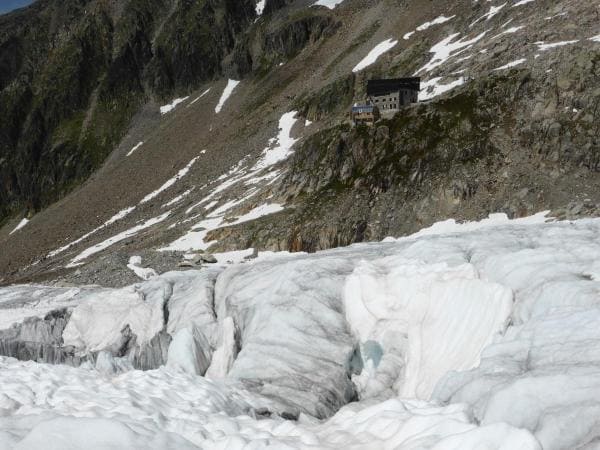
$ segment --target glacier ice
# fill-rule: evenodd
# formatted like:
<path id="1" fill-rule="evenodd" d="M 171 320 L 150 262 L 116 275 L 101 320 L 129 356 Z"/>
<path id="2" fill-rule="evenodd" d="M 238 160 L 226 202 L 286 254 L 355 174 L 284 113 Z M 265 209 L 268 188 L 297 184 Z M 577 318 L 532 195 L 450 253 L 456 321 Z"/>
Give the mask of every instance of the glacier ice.
<path id="1" fill-rule="evenodd" d="M 13 286 L 0 289 L 0 349 L 6 350 L 9 330 L 13 345 L 22 336 L 42 342 L 53 310 L 68 311 L 56 320 L 67 320 L 62 337 L 84 365 L 72 368 L 0 357 L 0 441 L 6 448 L 42 448 L 40 438 L 53 427 L 61 431 L 58 446 L 79 440 L 81 427 L 89 427 L 91 439 L 101 439 L 107 429 L 121 446 L 153 448 L 155 441 L 182 448 L 316 448 L 555 449 L 592 448 L 600 437 L 600 328 L 600 219 L 544 223 L 543 214 L 526 220 L 509 221 L 497 216 L 478 224 L 443 223 L 409 237 L 362 244 L 311 254 L 272 255 L 249 262 L 194 271 L 168 273 L 123 289 Z"/>

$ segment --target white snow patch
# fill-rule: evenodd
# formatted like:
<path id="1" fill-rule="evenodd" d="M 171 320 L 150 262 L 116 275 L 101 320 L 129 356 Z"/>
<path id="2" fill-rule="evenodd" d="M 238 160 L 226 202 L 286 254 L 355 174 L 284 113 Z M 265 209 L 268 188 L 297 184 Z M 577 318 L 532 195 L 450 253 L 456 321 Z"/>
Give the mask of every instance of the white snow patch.
<path id="1" fill-rule="evenodd" d="M 229 79 L 227 84 L 225 88 L 215 109 L 215 113 L 220 113 L 224 105 L 235 89 L 240 82 L 240 81 L 233 80 Z"/>
<path id="2" fill-rule="evenodd" d="M 163 192 L 168 189 L 181 179 L 186 176 L 189 171 L 199 157 L 195 157 L 183 168 L 173 177 L 163 184 L 161 187 L 147 195 L 140 201 L 140 204 L 144 204 L 153 199 Z"/>
<path id="3" fill-rule="evenodd" d="M 368 53 L 366 57 L 357 64 L 353 69 L 354 73 L 358 72 L 375 63 L 378 58 L 385 53 L 394 47 L 399 42 L 390 38 L 378 44 Z"/>
<path id="4" fill-rule="evenodd" d="M 345 0 L 319 0 L 312 5 L 313 6 L 324 6 L 330 9 L 334 9 L 337 5 L 342 3 Z"/>
<path id="5" fill-rule="evenodd" d="M 526 27 L 522 26 L 515 26 L 517 27 L 513 27 L 509 28 L 502 33 L 503 34 L 511 34 L 516 32 Z"/>
<path id="6" fill-rule="evenodd" d="M 9 234 L 10 235 L 20 230 L 24 227 L 29 223 L 29 220 L 27 218 L 23 218 L 17 225 Z"/>
<path id="7" fill-rule="evenodd" d="M 205 239 L 208 233 L 213 230 L 218 228 L 222 223 L 222 217 L 214 217 L 205 219 L 196 224 L 190 231 L 167 246 L 158 250 L 163 251 L 171 251 L 206 250 L 215 242 L 213 241 L 206 242 Z"/>
<path id="8" fill-rule="evenodd" d="M 194 189 L 195 188 L 192 188 L 187 190 L 181 194 L 173 198 L 173 199 L 166 203 L 162 205 L 162 208 L 169 207 L 179 202 L 189 195 Z"/>
<path id="9" fill-rule="evenodd" d="M 256 12 L 257 16 L 261 16 L 263 13 L 266 1 L 267 0 L 259 0 L 256 5 Z"/>
<path id="10" fill-rule="evenodd" d="M 188 107 L 194 104 L 203 97 L 210 92 L 211 88 L 208 88 L 203 92 L 196 98 L 191 102 L 189 103 Z"/>
<path id="11" fill-rule="evenodd" d="M 186 97 L 174 99 L 171 103 L 160 107 L 161 116 L 162 115 L 164 115 L 170 112 L 176 108 L 179 104 L 185 102 L 189 97 L 190 96 L 186 96 Z"/>
<path id="12" fill-rule="evenodd" d="M 456 17 L 455 15 L 449 16 L 451 17 L 446 17 L 442 15 L 431 21 L 427 22 L 424 23 L 416 28 L 417 31 L 424 31 L 431 27 L 432 26 L 445 23 Z"/>
<path id="13" fill-rule="evenodd" d="M 526 27 L 522 26 L 515 26 L 517 27 L 513 27 L 509 28 L 502 32 L 492 37 L 491 39 L 495 39 L 503 35 L 508 34 L 513 34 L 522 29 Z"/>
<path id="14" fill-rule="evenodd" d="M 134 153 L 137 150 L 145 143 L 141 141 L 133 147 L 126 155 L 127 157 Z"/>
<path id="15" fill-rule="evenodd" d="M 245 202 L 260 192 L 260 188 L 266 186 L 275 181 L 280 174 L 278 170 L 271 167 L 288 158 L 292 152 L 292 148 L 297 140 L 291 136 L 291 131 L 298 119 L 296 110 L 282 115 L 279 122 L 279 131 L 276 137 L 269 140 L 269 144 L 255 164 L 249 168 L 244 167 L 244 159 L 227 173 L 218 178 L 219 183 L 213 188 L 209 194 L 186 210 L 186 214 L 190 214 L 196 208 L 202 206 L 207 210 L 211 209 L 220 202 L 214 197 L 235 186 L 242 185 L 246 188 L 242 195 L 237 194 L 235 199 L 227 201 L 212 211 L 208 216 L 198 223 L 188 232 L 165 248 L 160 249 L 161 251 L 172 250 L 206 249 L 215 242 L 205 242 L 205 238 L 210 231 L 224 226 L 240 223 L 282 210 L 282 206 L 275 204 L 260 205 L 250 212 L 238 218 L 233 222 L 227 222 L 224 215 L 235 207 Z"/>
<path id="16" fill-rule="evenodd" d="M 567 41 L 563 41 L 551 43 L 538 42 L 534 43 L 538 46 L 538 51 L 545 51 L 556 48 L 560 47 L 577 43 L 580 40 L 571 40 Z"/>
<path id="17" fill-rule="evenodd" d="M 227 222 L 224 218 L 225 213 L 230 210 L 235 206 L 244 202 L 252 195 L 246 197 L 228 202 L 211 212 L 209 216 L 193 226 L 191 230 L 165 248 L 158 249 L 161 251 L 169 251 L 173 250 L 184 251 L 205 250 L 215 243 L 214 241 L 205 242 L 205 238 L 210 231 L 223 227 L 235 225 L 254 220 L 261 217 L 278 212 L 284 209 L 281 205 L 275 203 L 258 205 L 254 209 L 230 222 Z"/>
<path id="18" fill-rule="evenodd" d="M 233 186 L 240 181 L 241 176 L 237 172 L 229 173 L 229 178 L 217 185 L 209 194 L 198 202 L 189 207 L 185 212 L 186 214 L 190 214 L 193 210 L 211 200 L 220 193 L 228 189 Z"/>
<path id="19" fill-rule="evenodd" d="M 415 76 L 424 71 L 429 72 L 445 63 L 450 58 L 458 54 L 465 49 L 469 48 L 474 44 L 480 40 L 486 35 L 487 31 L 486 30 L 472 39 L 464 41 L 464 38 L 454 41 L 459 36 L 459 32 L 449 36 L 433 46 L 429 52 L 434 54 L 433 56 L 427 64 L 415 72 Z"/>
<path id="20" fill-rule="evenodd" d="M 187 233 L 164 248 L 158 249 L 161 251 L 184 251 L 205 250 L 215 243 L 215 241 L 205 241 L 206 237 L 210 231 L 223 227 L 230 226 L 254 220 L 260 217 L 278 212 L 284 209 L 281 205 L 275 203 L 259 205 L 247 213 L 230 222 L 225 221 L 224 214 L 230 209 L 248 199 L 243 197 L 243 199 L 231 201 L 212 211 L 210 215 L 195 225 Z"/>
<path id="21" fill-rule="evenodd" d="M 137 276 L 143 280 L 148 280 L 158 276 L 158 273 L 154 269 L 150 268 L 145 268 L 141 267 L 142 262 L 142 258 L 139 256 L 132 256 L 129 260 L 127 267 L 134 272 Z"/>
<path id="22" fill-rule="evenodd" d="M 474 56 L 472 55 L 473 54 L 462 57 L 456 59 L 455 62 L 456 63 L 462 62 L 470 59 Z M 464 68 L 463 70 L 465 70 Z"/>
<path id="23" fill-rule="evenodd" d="M 297 120 L 297 111 L 292 111 L 282 115 L 279 121 L 279 131 L 277 136 L 274 141 L 271 142 L 272 145 L 264 149 L 262 156 L 252 168 L 252 172 L 264 169 L 286 159 L 291 155 L 293 146 L 298 140 L 291 137 L 291 131 Z"/>
<path id="24" fill-rule="evenodd" d="M 157 217 L 149 219 L 141 224 L 124 231 L 97 244 L 83 251 L 72 260 L 67 267 L 74 267 L 80 264 L 84 260 L 91 256 L 108 248 L 116 243 L 135 235 L 141 231 L 157 224 L 165 220 L 169 216 L 171 212 L 169 211 Z"/>
<path id="25" fill-rule="evenodd" d="M 133 207 L 126 208 L 120 211 L 111 217 L 111 218 L 101 225 L 77 239 L 49 253 L 47 257 L 53 257 L 63 252 L 69 248 L 80 243 L 92 235 L 105 228 L 122 219 L 128 215 L 136 209 L 134 205 Z"/>
<path id="26" fill-rule="evenodd" d="M 522 58 L 508 63 L 493 70 L 496 71 L 502 70 L 510 68 L 523 64 L 526 60 L 526 58 Z"/>
<path id="27" fill-rule="evenodd" d="M 205 210 L 209 210 L 218 204 L 218 201 L 216 200 L 213 201 L 205 205 L 204 208 Z"/>
<path id="28" fill-rule="evenodd" d="M 600 35 L 595 36 L 588 39 L 595 42 L 600 42 Z"/>
<path id="29" fill-rule="evenodd" d="M 543 19 L 547 20 L 551 20 L 557 17 L 560 17 L 565 16 L 569 13 L 565 12 L 561 12 L 563 13 L 559 13 L 552 16 L 548 16 Z"/>
<path id="30" fill-rule="evenodd" d="M 423 23 L 423 24 L 417 27 L 415 31 L 409 32 L 403 35 L 403 40 L 409 40 L 412 35 L 416 33 L 416 31 L 424 31 L 428 29 L 432 26 L 445 23 L 456 17 L 455 15 L 448 17 L 442 15 L 431 21 Z"/>
<path id="31" fill-rule="evenodd" d="M 536 1 L 534 0 L 521 0 L 519 1 L 513 5 L 512 6 L 512 7 L 516 7 L 524 5 Z"/>
<path id="32" fill-rule="evenodd" d="M 477 23 L 482 20 L 488 21 L 490 20 L 502 10 L 507 4 L 506 2 L 501 5 L 497 6 L 491 6 L 489 11 L 469 25 L 469 27 L 472 27 Z"/>
<path id="33" fill-rule="evenodd" d="M 463 76 L 453 81 L 446 84 L 440 83 L 441 77 L 436 77 L 421 83 L 421 90 L 419 93 L 419 101 L 429 100 L 435 97 L 451 90 L 455 88 L 464 84 L 466 80 Z"/>
<path id="34" fill-rule="evenodd" d="M 275 203 L 270 204 L 265 204 L 257 206 L 247 213 L 239 217 L 233 222 L 226 225 L 234 225 L 250 221 L 255 220 L 261 217 L 279 212 L 285 209 L 282 205 Z"/>

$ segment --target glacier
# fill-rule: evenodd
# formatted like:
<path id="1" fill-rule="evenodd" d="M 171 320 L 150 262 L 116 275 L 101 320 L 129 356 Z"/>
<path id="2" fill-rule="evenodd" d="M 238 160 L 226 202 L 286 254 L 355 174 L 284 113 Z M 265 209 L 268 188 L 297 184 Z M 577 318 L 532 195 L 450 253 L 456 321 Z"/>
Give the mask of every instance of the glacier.
<path id="1" fill-rule="evenodd" d="M 0 288 L 0 400 L 0 448 L 164 448 L 249 449 L 263 448 L 438 449 L 551 449 L 594 448 L 600 437 L 600 327 L 600 219 L 556 222 L 541 215 L 513 221 L 497 215 L 478 223 L 443 222 L 411 236 L 308 254 L 264 254 L 251 261 L 159 275 L 125 288 L 23 285 Z"/>

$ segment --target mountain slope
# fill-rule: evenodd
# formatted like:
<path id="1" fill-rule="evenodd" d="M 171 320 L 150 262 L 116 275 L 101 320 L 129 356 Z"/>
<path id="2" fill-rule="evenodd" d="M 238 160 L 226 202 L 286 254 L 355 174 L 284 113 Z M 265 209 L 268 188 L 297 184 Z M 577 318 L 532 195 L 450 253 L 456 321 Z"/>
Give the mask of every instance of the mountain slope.
<path id="1" fill-rule="evenodd" d="M 141 106 L 129 125 L 128 133 L 97 173 L 72 193 L 34 217 L 27 225 L 11 235 L 20 218 L 16 218 L 3 229 L 0 258 L 5 280 L 56 277 L 70 264 L 88 262 L 103 254 L 90 249 L 109 249 L 105 254 L 163 248 L 174 250 L 229 250 L 250 248 L 310 251 L 406 233 L 445 217 L 478 218 L 499 210 L 515 217 L 550 208 L 563 218 L 596 214 L 600 202 L 597 176 L 598 44 L 594 5 L 580 2 L 546 1 L 499 3 L 461 1 L 437 5 L 408 2 L 346 0 L 333 9 L 304 2 L 267 2 L 262 16 L 254 22 L 242 17 L 235 39 L 223 45 L 232 51 L 221 58 L 221 67 L 211 74 L 177 63 L 178 75 L 166 84 L 167 76 L 149 76 L 167 64 L 151 59 L 142 82 L 145 92 L 177 92 L 183 101 L 163 115 L 154 101 Z M 369 77 L 415 75 L 423 76 L 422 102 L 406 109 L 370 130 L 349 128 L 346 109 L 364 96 L 365 82 Z M 378 43 L 390 39 L 398 42 L 363 71 L 352 70 Z M 180 3 L 158 34 L 185 28 L 186 9 L 198 4 Z M 155 53 L 197 66 L 191 53 L 172 48 L 170 53 Z M 205 82 L 195 91 L 195 81 L 222 73 L 241 82 L 237 86 L 224 80 Z M 227 84 L 235 87 L 218 112 L 214 111 Z M 156 40 L 152 53 L 161 47 Z"/>
<path id="2" fill-rule="evenodd" d="M 35 212 L 61 197 L 98 167 L 122 138 L 133 115 L 142 104 L 183 89 L 190 89 L 222 73 L 220 62 L 234 47 L 237 34 L 244 30 L 255 16 L 252 2 L 140 0 L 116 3 L 90 0 L 84 2 L 43 0 L 30 7 L 0 18 L 0 57 L 3 61 L 0 85 L 2 114 L 12 120 L 3 121 L 0 131 L 0 155 L 3 161 L 2 179 L 6 180 L 0 191 L 0 221 L 8 214 L 25 208 Z"/>

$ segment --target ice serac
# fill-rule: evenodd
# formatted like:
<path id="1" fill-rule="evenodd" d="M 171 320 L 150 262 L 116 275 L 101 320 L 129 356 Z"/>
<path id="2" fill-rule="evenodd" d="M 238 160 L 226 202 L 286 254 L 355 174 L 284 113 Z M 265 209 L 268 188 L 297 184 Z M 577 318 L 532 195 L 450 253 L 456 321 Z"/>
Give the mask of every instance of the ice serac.
<path id="1" fill-rule="evenodd" d="M 353 352 L 354 340 L 346 324 L 341 298 L 344 278 L 353 270 L 353 259 L 324 255 L 278 258 L 249 265 L 240 265 L 229 268 L 219 276 L 216 285 L 215 307 L 219 318 L 231 318 L 239 331 L 239 352 L 227 376 L 245 381 L 253 390 L 288 404 L 294 413 L 305 412 L 317 417 L 328 417 L 356 396 L 348 374 L 348 365 Z"/>
<path id="2" fill-rule="evenodd" d="M 404 398 L 429 399 L 438 380 L 450 370 L 467 370 L 478 365 L 480 352 L 496 333 L 504 331 L 512 306 L 512 291 L 501 284 L 481 280 L 475 267 L 469 263 L 451 266 L 447 263 L 426 264 L 418 260 L 407 260 L 400 256 L 393 256 L 368 262 L 362 261 L 346 281 L 345 292 L 346 314 L 350 325 L 360 339 L 362 352 L 369 363 L 363 375 L 358 380 L 366 395 L 379 394 L 382 388 L 390 389 Z M 379 357 L 373 357 L 373 352 L 368 350 L 368 346 L 379 348 Z M 377 373 L 379 364 L 384 368 L 382 374 Z M 390 370 L 395 370 L 395 377 L 390 377 Z M 394 386 L 384 385 L 392 381 Z"/>
<path id="3" fill-rule="evenodd" d="M 480 366 L 469 371 L 450 373 L 439 383 L 433 397 L 442 401 L 464 402 L 472 406 L 476 419 L 485 424 L 501 421 L 531 430 L 546 449 L 592 448 L 600 433 L 600 424 L 597 419 L 600 396 L 600 331 L 597 324 L 600 319 L 600 294 L 597 257 L 600 252 L 600 243 L 596 233 L 598 222 L 589 220 L 554 228 L 548 228 L 537 236 L 514 232 L 511 245 L 492 242 L 472 255 L 482 267 L 482 273 L 490 279 L 500 279 L 514 290 L 516 303 L 512 316 L 513 326 L 484 350 Z"/>
<path id="4" fill-rule="evenodd" d="M 169 360 L 176 366 L 190 371 L 189 356 L 182 356 L 182 348 L 193 348 L 199 360 L 193 363 L 198 369 L 193 371 L 204 373 L 210 362 L 210 355 L 215 344 L 212 340 L 217 326 L 213 306 L 214 283 L 221 268 L 212 268 L 199 272 L 195 271 L 167 273 L 147 281 L 121 289 L 110 289 L 97 287 L 67 288 L 36 286 L 16 286 L 0 290 L 0 354 L 21 359 L 49 363 L 62 363 L 77 366 L 87 361 L 106 373 L 112 367 L 117 372 L 133 368 L 153 369 L 165 364 Z M 171 338 L 177 336 L 174 348 L 170 349 Z"/>
<path id="5" fill-rule="evenodd" d="M 87 289 L 75 288 L 62 288 L 28 285 L 30 286 L 14 286 L 2 288 L 0 295 L 0 354 L 26 360 L 32 360 L 44 363 L 78 365 L 86 359 L 75 356 L 72 349 L 63 345 L 62 333 L 69 319 L 71 308 L 78 303 L 80 297 L 86 295 Z"/>
<path id="6" fill-rule="evenodd" d="M 208 366 L 213 345 L 211 341 L 216 324 L 212 305 L 214 282 L 219 270 L 212 269 L 200 273 L 196 271 L 166 273 L 157 278 L 122 289 L 104 290 L 92 294 L 74 309 L 70 320 L 63 334 L 64 344 L 73 346 L 81 354 L 95 354 L 104 350 L 116 357 L 125 357 L 137 369 L 155 369 L 169 361 L 171 365 L 196 374 L 203 374 Z M 192 350 L 197 358 L 192 361 L 190 355 L 183 355 L 187 350 Z M 170 349 L 172 337 L 176 337 L 174 346 Z"/>
<path id="7" fill-rule="evenodd" d="M 166 366 L 173 369 L 196 375 L 204 375 L 210 365 L 212 349 L 205 335 L 200 328 L 196 326 L 181 329 L 174 335 L 168 350 L 168 358 Z"/>
<path id="8" fill-rule="evenodd" d="M 236 329 L 233 319 L 227 316 L 221 323 L 220 329 L 217 338 L 217 347 L 214 352 L 212 360 L 206 372 L 206 377 L 213 379 L 219 379 L 226 378 L 232 366 L 234 361 L 237 356 L 239 344 L 239 334 Z"/>
<path id="9" fill-rule="evenodd" d="M 74 355 L 72 349 L 63 347 L 62 333 L 69 319 L 70 314 L 67 309 L 51 311 L 44 318 L 32 317 L 27 318 L 22 322 L 14 325 L 8 329 L 0 331 L 0 354 L 24 360 L 31 360 L 45 363 L 79 365 L 83 359 Z"/>

